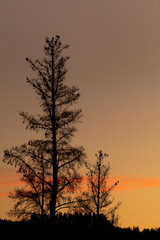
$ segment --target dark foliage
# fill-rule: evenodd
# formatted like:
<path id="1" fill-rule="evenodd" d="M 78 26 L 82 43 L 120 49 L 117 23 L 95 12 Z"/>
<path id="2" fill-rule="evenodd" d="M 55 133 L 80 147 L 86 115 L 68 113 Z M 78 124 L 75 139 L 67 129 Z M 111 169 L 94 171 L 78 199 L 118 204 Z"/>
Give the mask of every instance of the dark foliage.
<path id="1" fill-rule="evenodd" d="M 20 237 L 21 233 L 23 234 L 25 231 L 25 237 L 44 237 L 42 236 L 48 237 L 52 235 L 52 239 L 56 238 L 58 233 L 58 238 L 63 237 L 73 239 L 80 237 L 86 238 L 97 237 L 99 239 L 102 237 L 108 239 L 120 239 L 127 240 L 125 239 L 144 240 L 150 239 L 152 240 L 156 239 L 160 239 L 160 228 L 156 229 L 144 229 L 143 231 L 139 231 L 139 228 L 134 227 L 133 229 L 129 228 L 123 228 L 115 227 L 101 215 L 98 222 L 95 215 L 88 214 L 82 215 L 77 213 L 73 215 L 71 214 L 58 214 L 56 218 L 56 224 L 52 224 L 52 223 L 48 221 L 43 221 L 45 222 L 40 221 L 39 217 L 33 219 L 29 221 L 14 222 L 6 220 L 0 220 L 0 224 L 1 234 L 5 234 L 5 237 L 12 236 Z"/>

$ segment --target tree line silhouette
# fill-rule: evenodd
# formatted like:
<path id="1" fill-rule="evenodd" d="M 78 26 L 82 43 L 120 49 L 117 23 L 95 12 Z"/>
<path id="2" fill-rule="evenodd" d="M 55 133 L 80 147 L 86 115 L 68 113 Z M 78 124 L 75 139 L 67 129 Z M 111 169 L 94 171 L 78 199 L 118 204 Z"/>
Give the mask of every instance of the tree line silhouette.
<path id="1" fill-rule="evenodd" d="M 42 222 L 40 217 L 35 214 L 32 215 L 30 220 L 26 221 L 20 221 L 0 220 L 0 224 L 1 234 L 5 234 L 5 237 L 11 237 L 15 236 L 16 237 L 20 235 L 25 233 L 25 237 L 33 237 L 31 238 L 38 237 L 60 237 L 74 239 L 77 237 L 90 238 L 96 237 L 100 238 L 113 239 L 118 239 L 122 238 L 124 240 L 129 240 L 127 239 L 136 240 L 141 240 L 154 239 L 158 240 L 160 237 L 160 228 L 152 229 L 144 229 L 141 232 L 138 227 L 128 228 L 121 228 L 117 226 L 113 226 L 111 222 L 107 220 L 105 216 L 100 214 L 99 219 L 100 220 L 97 224 L 97 219 L 96 214 L 85 214 L 77 213 L 73 214 L 65 213 L 60 213 L 56 215 L 56 225 L 54 225 L 49 221 Z"/>
<path id="2" fill-rule="evenodd" d="M 101 151 L 97 152 L 95 163 L 90 164 L 87 160 L 86 154 L 83 146 L 72 146 L 72 139 L 77 130 L 76 125 L 79 123 L 82 116 L 82 110 L 74 107 L 80 97 L 79 88 L 76 86 L 67 86 L 66 81 L 67 68 L 66 65 L 69 58 L 62 53 L 70 47 L 62 43 L 60 37 L 56 35 L 50 39 L 46 38 L 45 44 L 43 49 L 44 53 L 44 57 L 42 60 L 26 58 L 26 60 L 34 74 L 33 78 L 26 78 L 26 82 L 33 88 L 38 97 L 41 112 L 36 116 L 20 110 L 19 114 L 23 122 L 30 131 L 34 131 L 36 134 L 41 133 L 41 136 L 22 145 L 13 147 L 4 151 L 3 161 L 8 164 L 16 167 L 17 171 L 21 176 L 20 181 L 25 183 L 24 187 L 16 189 L 8 195 L 15 203 L 13 207 L 9 212 L 9 216 L 13 219 L 20 220 L 27 223 L 47 223 L 59 225 L 84 225 L 91 228 L 96 224 L 97 226 L 104 225 L 113 230 L 117 229 L 118 217 L 117 210 L 120 205 L 120 202 L 113 206 L 113 198 L 111 198 L 111 194 L 119 182 L 118 181 L 108 187 L 108 179 L 110 172 L 110 164 L 104 160 L 109 156 Z M 86 171 L 87 181 L 87 189 L 81 191 L 80 187 L 83 180 L 82 171 Z M 9 222 L 1 221 L 1 223 L 11 224 Z"/>

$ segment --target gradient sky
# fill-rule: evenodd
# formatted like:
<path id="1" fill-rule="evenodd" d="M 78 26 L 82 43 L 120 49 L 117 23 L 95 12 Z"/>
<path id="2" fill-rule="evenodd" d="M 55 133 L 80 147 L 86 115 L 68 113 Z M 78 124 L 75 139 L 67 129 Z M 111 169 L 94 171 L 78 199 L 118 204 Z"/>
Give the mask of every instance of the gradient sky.
<path id="1" fill-rule="evenodd" d="M 121 226 L 137 226 L 141 228 L 160 227 L 159 217 L 160 213 L 159 203 L 160 199 L 160 30 L 159 26 L 160 20 L 160 0 L 26 0 L 0 0 L 0 110 L 1 114 L 0 121 L 0 158 L 2 158 L 4 149 L 13 146 L 22 144 L 36 136 L 25 130 L 17 111 L 22 110 L 34 113 L 39 111 L 36 96 L 25 82 L 25 77 L 33 75 L 25 60 L 26 57 L 39 58 L 43 57 L 42 50 L 46 36 L 60 35 L 63 42 L 71 46 L 66 53 L 69 57 L 67 78 L 68 84 L 80 86 L 81 97 L 78 106 L 82 107 L 84 116 L 74 139 L 74 143 L 85 147 L 89 161 L 93 160 L 96 152 L 101 149 L 109 154 L 109 160 L 112 167 L 111 174 L 120 180 L 119 189 L 114 193 L 115 201 L 122 201 L 119 212 Z M 6 165 L 0 161 L 0 218 L 3 218 L 11 203 L 7 198 L 7 191 L 16 186 L 17 178 L 15 171 L 8 169 Z"/>

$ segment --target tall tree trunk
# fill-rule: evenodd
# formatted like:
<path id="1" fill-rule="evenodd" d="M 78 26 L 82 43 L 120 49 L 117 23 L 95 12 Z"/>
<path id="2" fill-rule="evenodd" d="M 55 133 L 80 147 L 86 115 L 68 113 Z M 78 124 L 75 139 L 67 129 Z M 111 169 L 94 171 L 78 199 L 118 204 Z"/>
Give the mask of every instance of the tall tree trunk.
<path id="1" fill-rule="evenodd" d="M 97 199 L 97 220 L 99 218 L 99 214 L 100 202 L 100 185 L 101 171 L 101 156 L 99 153 L 98 158 L 98 164 L 97 162 L 98 166 L 98 184 Z"/>
<path id="2" fill-rule="evenodd" d="M 53 150 L 52 148 L 53 154 L 52 152 L 53 168 L 53 184 L 51 197 L 50 210 L 50 217 L 52 222 L 55 223 L 56 206 L 57 192 L 58 185 L 57 180 L 57 170 L 58 172 L 57 163 L 57 149 L 56 132 L 56 124 L 55 107 L 55 83 L 54 62 L 54 52 L 53 39 L 52 41 L 52 144 Z"/>

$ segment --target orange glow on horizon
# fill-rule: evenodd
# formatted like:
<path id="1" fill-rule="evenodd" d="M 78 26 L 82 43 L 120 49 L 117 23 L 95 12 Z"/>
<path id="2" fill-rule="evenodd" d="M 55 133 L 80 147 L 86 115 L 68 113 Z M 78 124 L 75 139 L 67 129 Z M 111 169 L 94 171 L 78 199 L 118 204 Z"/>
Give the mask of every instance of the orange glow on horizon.
<path id="1" fill-rule="evenodd" d="M 140 208 L 138 212 L 141 212 L 141 219 L 138 220 L 140 229 L 144 229 L 145 225 L 142 214 L 145 214 L 148 207 L 147 203 L 143 204 L 144 211 L 141 207 L 141 201 L 140 204 L 136 203 L 137 199 L 137 194 L 139 194 L 139 190 L 145 193 L 146 190 L 154 193 L 157 192 L 156 187 L 160 187 L 160 178 L 153 178 L 141 177 L 134 175 L 120 175 L 122 176 L 114 175 L 110 175 L 107 181 L 107 185 L 108 187 L 112 186 L 115 182 L 119 181 L 119 184 L 114 188 L 113 192 L 113 196 L 119 196 L 117 200 L 122 199 L 122 205 L 119 210 L 123 225 L 127 227 L 128 226 L 136 225 L 137 217 L 136 212 L 132 211 L 133 207 Z M 8 198 L 9 192 L 13 192 L 16 187 L 22 188 L 25 184 L 18 179 L 20 175 L 16 173 L 15 169 L 0 168 L 0 202 L 1 206 L 5 206 L 1 210 L 1 218 L 7 218 L 6 212 L 12 207 L 12 201 Z M 82 177 L 82 182 L 79 189 L 74 193 L 79 194 L 78 190 L 83 191 L 87 191 L 87 176 Z M 124 194 L 130 202 L 128 203 L 125 202 L 125 198 L 123 199 Z M 129 215 L 126 213 L 130 211 L 131 212 Z M 124 216 L 130 216 L 127 218 Z M 156 222 L 154 223 L 157 227 Z"/>
<path id="2" fill-rule="evenodd" d="M 107 186 L 110 187 L 118 180 L 119 182 L 115 187 L 113 191 L 129 191 L 146 188 L 150 188 L 160 186 L 160 178 L 147 178 L 139 177 L 135 175 L 126 175 L 120 176 L 116 175 L 118 176 L 110 176 L 107 181 Z M 6 196 L 9 192 L 14 190 L 14 188 L 19 187 L 21 187 L 25 185 L 25 183 L 21 182 L 16 174 L 14 169 L 13 168 L 13 172 L 10 168 L 7 173 L 7 169 L 3 169 L 7 175 L 6 174 L 6 177 L 2 176 L 0 176 L 0 197 L 5 195 Z M 81 191 L 85 191 L 88 189 L 87 184 L 87 176 L 83 176 L 82 179 L 81 188 L 80 186 Z M 8 176 L 7 177 L 8 174 L 11 174 Z M 5 192 L 2 191 L 6 190 L 5 191 Z M 6 191 L 7 189 L 8 191 L 8 192 Z M 0 171 L 1 173 L 1 169 Z"/>
<path id="3" fill-rule="evenodd" d="M 110 187 L 118 180 L 119 182 L 114 189 L 114 191 L 121 191 L 128 190 L 128 191 L 140 189 L 145 188 L 155 187 L 160 186 L 160 178 L 145 178 L 139 177 L 135 175 L 125 175 L 123 176 L 110 176 L 107 181 L 108 188 L 109 187 Z M 85 177 L 83 177 L 82 186 L 83 186 L 82 188 L 83 190 L 87 190 L 87 176 Z"/>
<path id="4" fill-rule="evenodd" d="M 160 178 L 148 178 L 138 177 L 135 175 L 125 175 L 123 176 L 111 177 L 114 181 L 114 179 L 118 179 L 119 181 L 119 183 L 115 189 L 119 191 L 126 190 L 130 191 L 131 190 L 135 190 L 144 188 L 155 187 L 160 186 Z"/>

